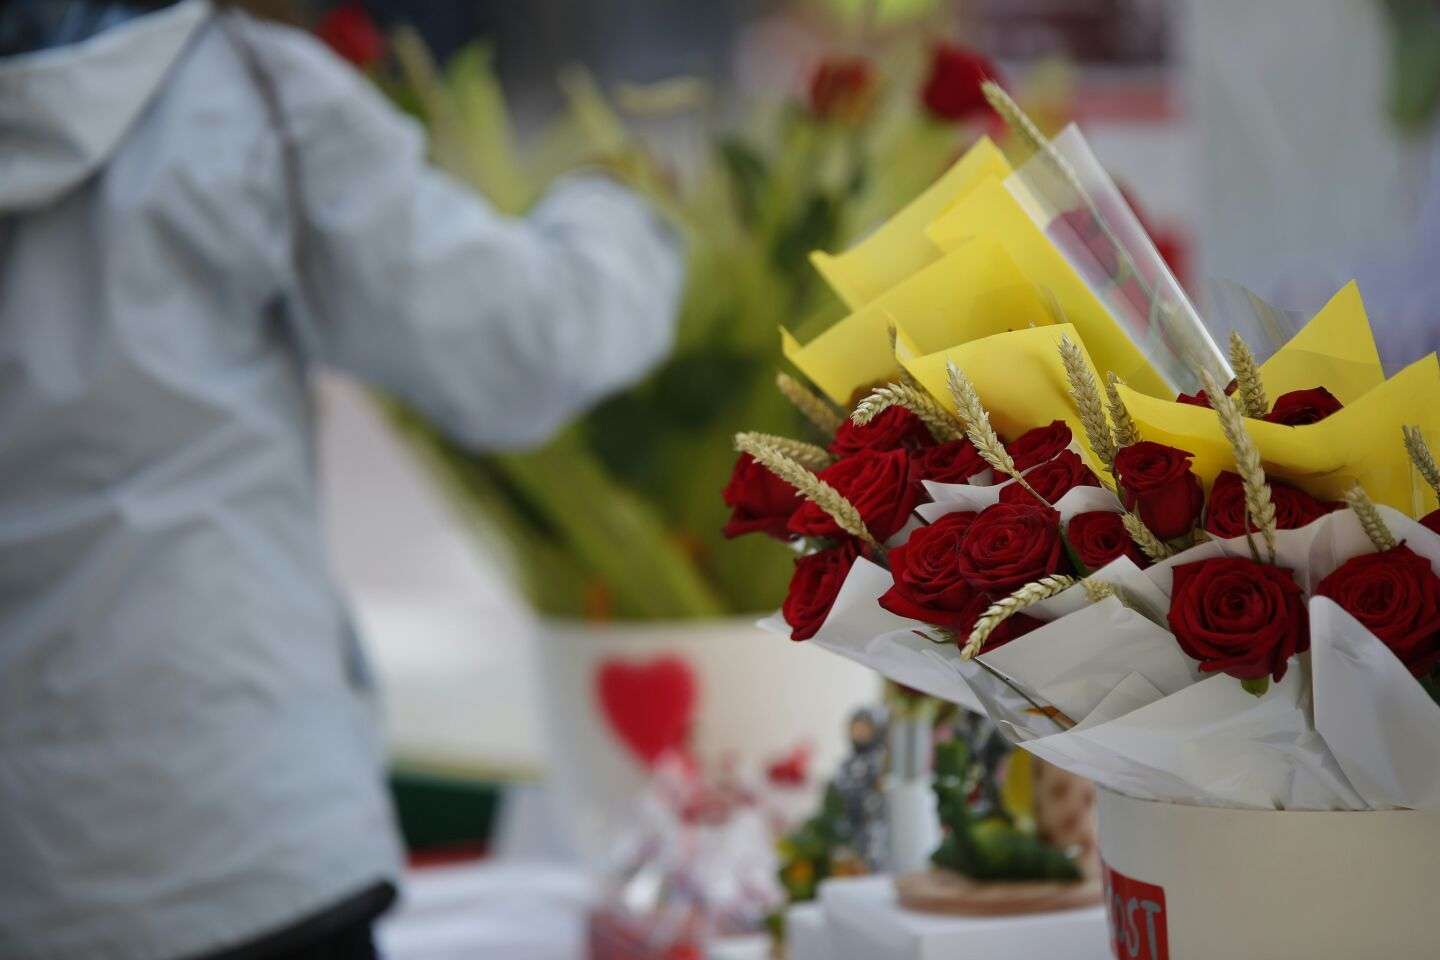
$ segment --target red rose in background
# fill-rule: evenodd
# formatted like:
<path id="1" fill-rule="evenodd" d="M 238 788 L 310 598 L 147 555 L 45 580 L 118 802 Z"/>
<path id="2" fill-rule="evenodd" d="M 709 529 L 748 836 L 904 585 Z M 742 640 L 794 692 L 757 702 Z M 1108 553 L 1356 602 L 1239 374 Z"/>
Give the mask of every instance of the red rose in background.
<path id="1" fill-rule="evenodd" d="M 1150 561 L 1133 541 L 1124 526 L 1121 514 L 1108 511 L 1093 511 L 1074 515 L 1067 526 L 1067 535 L 1071 548 L 1080 562 L 1090 571 L 1098 570 L 1121 556 L 1127 556 L 1140 568 L 1149 567 Z"/>
<path id="2" fill-rule="evenodd" d="M 1333 600 L 1379 638 L 1417 678 L 1427 675 L 1440 663 L 1440 578 L 1436 577 L 1428 560 L 1402 545 L 1383 552 L 1360 555 L 1347 561 L 1319 583 L 1315 593 Z"/>
<path id="3" fill-rule="evenodd" d="M 316 26 L 314 33 L 337 54 L 361 69 L 367 69 L 381 60 L 385 53 L 385 39 L 379 28 L 364 6 L 358 2 L 347 2 L 334 7 L 325 13 Z"/>
<path id="4" fill-rule="evenodd" d="M 1198 520 L 1203 506 L 1203 493 L 1199 480 L 1190 470 L 1192 455 L 1186 451 L 1149 441 L 1142 441 L 1119 450 L 1115 459 L 1115 467 L 1126 507 L 1135 510 L 1148 528 L 1162 540 L 1172 540 L 1189 532 Z"/>
<path id="5" fill-rule="evenodd" d="M 977 516 L 977 512 L 956 512 L 944 516 L 912 533 L 904 545 L 890 549 L 889 558 L 894 584 L 879 600 L 880 606 L 895 614 L 958 630 L 973 627 L 973 618 L 969 618 L 977 593 L 961 575 L 957 562 L 962 538 Z"/>
<path id="6" fill-rule="evenodd" d="M 1419 522 L 1428 529 L 1440 535 L 1440 510 L 1436 510 L 1421 518 Z"/>
<path id="7" fill-rule="evenodd" d="M 867 111 L 874 92 L 875 80 L 873 67 L 867 59 L 860 57 L 829 57 L 821 61 L 812 72 L 808 86 L 810 111 L 814 116 L 823 119 L 857 120 Z"/>
<path id="8" fill-rule="evenodd" d="M 788 527 L 788 521 L 803 501 L 795 489 L 756 461 L 748 454 L 742 454 L 737 461 L 723 493 L 724 502 L 733 511 L 723 530 L 725 537 L 730 538 L 752 533 L 764 533 L 783 540 L 793 539 Z"/>
<path id="9" fill-rule="evenodd" d="M 1054 458 L 1071 443 L 1072 435 L 1071 428 L 1062 420 L 1056 420 L 1047 426 L 1033 428 L 1005 446 L 1015 463 L 1016 468 L 1022 472 Z"/>
<path id="10" fill-rule="evenodd" d="M 911 411 L 892 405 L 864 426 L 859 426 L 847 418 L 838 429 L 829 449 L 835 456 L 843 458 L 866 450 L 887 451 L 900 449 L 915 450 L 935 444 L 933 438 L 923 423 Z"/>
<path id="11" fill-rule="evenodd" d="M 856 507 L 871 534 L 882 542 L 900 530 L 924 493 L 915 477 L 909 453 L 904 450 L 877 451 L 866 450 L 831 465 L 820 472 L 818 477 L 833 487 Z M 808 537 L 843 537 L 847 536 L 821 508 L 812 502 L 805 501 L 790 519 L 788 527 L 791 532 Z"/>
<path id="12" fill-rule="evenodd" d="M 987 470 L 989 466 L 967 438 L 941 444 L 921 450 L 914 458 L 918 479 L 940 483 L 965 484 L 973 477 Z"/>
<path id="13" fill-rule="evenodd" d="M 931 115 L 945 121 L 958 122 L 984 115 L 991 110 L 981 88 L 982 81 L 998 77 L 993 64 L 984 56 L 973 50 L 958 45 L 941 42 L 933 48 L 929 73 L 921 91 L 921 99 Z"/>
<path id="14" fill-rule="evenodd" d="M 1211 489 L 1205 512 L 1204 530 L 1219 538 L 1224 539 L 1246 535 L 1248 522 L 1242 478 L 1234 472 L 1224 471 L 1218 475 Z M 1282 529 L 1298 529 L 1344 505 L 1337 502 L 1321 502 L 1293 485 L 1270 479 L 1272 499 L 1276 509 L 1277 528 Z"/>
<path id="15" fill-rule="evenodd" d="M 1059 530 L 1059 515 L 1052 509 L 1026 504 L 998 503 L 987 508 L 976 517 L 962 537 L 957 560 L 961 574 L 977 590 L 1007 595 L 1020 587 L 1051 574 L 1070 571 Z"/>
<path id="16" fill-rule="evenodd" d="M 792 629 L 791 640 L 802 641 L 813 637 L 822 625 L 859 553 L 854 541 L 848 540 L 836 546 L 798 559 L 782 609 L 783 618 Z"/>
<path id="17" fill-rule="evenodd" d="M 1241 558 L 1224 557 L 1176 566 L 1168 621 L 1183 651 L 1208 672 L 1223 672 L 1240 679 L 1283 678 L 1290 656 L 1309 649 L 1308 620 L 1305 599 L 1290 570 Z"/>
<path id="18" fill-rule="evenodd" d="M 1051 460 L 1035 468 L 1025 475 L 1026 482 L 1043 498 L 1046 505 L 1053 504 L 1075 487 L 1086 486 L 1097 487 L 1101 485 L 1097 476 L 1087 467 L 1076 453 L 1068 449 L 1062 451 Z M 1020 483 L 1012 482 L 1002 488 L 999 495 L 999 502 L 1037 504 L 1035 496 Z"/>
<path id="19" fill-rule="evenodd" d="M 1306 425 L 1319 422 L 1342 408 L 1341 402 L 1322 386 L 1306 390 L 1292 391 L 1281 396 L 1275 401 L 1270 412 L 1263 419 L 1268 422 L 1292 426 Z"/>

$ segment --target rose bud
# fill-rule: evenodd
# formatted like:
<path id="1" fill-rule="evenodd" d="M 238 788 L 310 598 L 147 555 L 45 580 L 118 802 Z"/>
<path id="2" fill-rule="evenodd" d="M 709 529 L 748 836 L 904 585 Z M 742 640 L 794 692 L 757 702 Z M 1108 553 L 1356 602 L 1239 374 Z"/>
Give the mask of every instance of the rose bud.
<path id="1" fill-rule="evenodd" d="M 1274 403 L 1271 410 L 1263 419 L 1268 422 L 1292 426 L 1308 425 L 1319 422 L 1342 408 L 1341 402 L 1321 386 L 1305 390 L 1293 391 L 1280 396 Z"/>
<path id="2" fill-rule="evenodd" d="M 961 484 L 969 483 L 973 477 L 987 470 L 989 466 L 967 438 L 922 449 L 914 457 L 915 469 L 919 479 L 940 483 Z"/>
<path id="3" fill-rule="evenodd" d="M 1422 525 L 1433 532 L 1440 534 L 1440 510 L 1435 510 L 1419 520 Z"/>
<path id="4" fill-rule="evenodd" d="M 1109 511 L 1092 511 L 1074 515 L 1067 526 L 1067 537 L 1071 548 L 1078 560 L 1090 571 L 1098 570 L 1121 556 L 1129 557 L 1139 568 L 1147 567 L 1151 562 L 1133 541 L 1124 526 L 1121 514 Z"/>
<path id="5" fill-rule="evenodd" d="M 1440 662 L 1440 580 L 1431 569 L 1430 561 L 1401 545 L 1389 550 L 1357 556 L 1347 561 L 1321 581 L 1315 594 L 1332 599 L 1381 640 L 1416 677 L 1427 676 Z"/>
<path id="6" fill-rule="evenodd" d="M 914 474 L 909 453 L 903 450 L 879 451 L 866 450 L 837 462 L 819 472 L 818 477 L 835 489 L 855 506 L 870 533 L 882 542 L 900 530 L 924 493 Z M 789 532 L 808 537 L 847 537 L 829 515 L 815 503 L 806 500 L 789 519 Z"/>
<path id="7" fill-rule="evenodd" d="M 795 489 L 756 461 L 748 454 L 742 454 L 737 461 L 723 493 L 724 503 L 732 509 L 731 518 L 722 529 L 728 539 L 751 533 L 764 533 L 782 540 L 794 539 L 788 528 L 788 521 L 803 501 Z"/>
<path id="8" fill-rule="evenodd" d="M 863 57 L 830 57 L 822 60 L 811 73 L 808 90 L 810 111 L 815 117 L 826 120 L 856 121 L 862 119 L 868 110 L 875 90 L 874 70 L 870 62 Z"/>
<path id="9" fill-rule="evenodd" d="M 915 451 L 935 444 L 927 427 L 912 413 L 900 406 L 891 406 L 861 427 L 847 417 L 838 430 L 828 449 L 837 457 L 844 458 L 864 450 L 883 451 L 902 449 Z"/>
<path id="10" fill-rule="evenodd" d="M 1071 443 L 1072 435 L 1071 428 L 1062 420 L 1056 420 L 1047 426 L 1033 428 L 1005 446 L 1014 461 L 1016 468 L 1022 472 L 1054 458 Z"/>
<path id="11" fill-rule="evenodd" d="M 1083 462 L 1077 454 L 1068 449 L 1060 452 L 1055 458 L 1029 471 L 1025 476 L 1026 483 L 1042 497 L 1045 504 L 1054 504 L 1072 489 L 1082 486 L 1100 487 L 1100 480 Z M 1035 496 L 1021 484 L 1011 481 L 1000 491 L 999 502 L 1037 504 Z"/>
<path id="12" fill-rule="evenodd" d="M 1205 511 L 1204 529 L 1218 538 L 1227 539 L 1246 535 L 1248 522 L 1243 481 L 1239 475 L 1229 470 L 1219 473 L 1211 489 Z M 1278 529 L 1298 529 L 1341 507 L 1341 503 L 1320 501 L 1294 486 L 1280 481 L 1269 480 Z"/>
<path id="13" fill-rule="evenodd" d="M 825 620 L 859 553 L 854 539 L 847 539 L 838 545 L 798 559 L 782 609 L 783 618 L 792 628 L 791 640 L 800 641 L 813 637 Z"/>
<path id="14" fill-rule="evenodd" d="M 1309 649 L 1308 618 L 1305 599 L 1290 570 L 1244 558 L 1223 557 L 1175 566 L 1168 622 L 1182 650 L 1206 672 L 1222 672 L 1243 680 L 1256 680 L 1269 676 L 1278 682 L 1284 677 L 1289 657 Z"/>
<path id="15" fill-rule="evenodd" d="M 997 73 L 992 63 L 981 54 L 962 46 L 942 42 L 933 47 L 929 73 L 921 91 L 922 102 L 933 117 L 950 122 L 959 122 L 987 114 L 990 108 L 981 88 L 982 81 L 996 77 Z"/>
<path id="16" fill-rule="evenodd" d="M 1149 441 L 1142 441 L 1119 450 L 1115 458 L 1115 468 L 1126 507 L 1137 512 L 1144 523 L 1160 540 L 1170 540 L 1186 535 L 1198 521 L 1203 505 L 1203 493 L 1199 480 L 1190 470 L 1192 455 L 1186 451 Z"/>
<path id="17" fill-rule="evenodd" d="M 960 541 L 957 561 L 961 575 L 974 589 L 1000 595 L 1007 595 L 1022 586 L 1052 574 L 1071 572 L 1059 530 L 1059 515 L 1051 509 L 1034 505 L 997 503 L 985 509 L 974 519 Z"/>

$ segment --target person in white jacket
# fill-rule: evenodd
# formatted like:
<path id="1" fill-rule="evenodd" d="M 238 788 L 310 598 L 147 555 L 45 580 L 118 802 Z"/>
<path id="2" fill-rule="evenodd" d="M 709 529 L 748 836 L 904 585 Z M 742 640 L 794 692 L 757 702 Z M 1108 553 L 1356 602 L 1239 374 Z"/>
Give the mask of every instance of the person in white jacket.
<path id="1" fill-rule="evenodd" d="M 193 957 L 371 957 L 370 922 L 392 897 L 400 857 L 372 725 L 367 676 L 321 548 L 306 377 L 312 366 L 338 367 L 409 400 L 463 442 L 487 450 L 535 444 L 603 394 L 636 380 L 668 349 L 683 270 L 672 233 L 630 192 L 602 177 L 563 182 L 523 221 L 505 218 L 425 162 L 423 137 L 355 72 L 306 35 L 195 1 L 123 4 L 93 0 L 7 0 L 1 5 L 0 116 L 0 956 L 10 960 L 170 960 Z"/>

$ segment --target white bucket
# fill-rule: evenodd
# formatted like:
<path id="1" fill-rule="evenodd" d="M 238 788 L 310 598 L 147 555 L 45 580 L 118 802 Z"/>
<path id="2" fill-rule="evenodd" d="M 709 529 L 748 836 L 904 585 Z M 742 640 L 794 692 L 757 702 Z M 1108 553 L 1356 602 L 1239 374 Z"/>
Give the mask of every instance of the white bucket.
<path id="1" fill-rule="evenodd" d="M 1352 960 L 1363 956 L 1395 960 L 1430 960 L 1440 955 L 1435 923 L 1440 882 L 1440 814 L 1413 812 L 1290 812 L 1220 809 L 1137 800 L 1103 789 L 1099 790 L 1099 826 L 1113 954 L 1123 960 Z"/>
<path id="2" fill-rule="evenodd" d="M 571 847 L 590 861 L 604 854 L 633 814 L 633 803 L 645 780 L 645 769 L 610 729 L 598 698 L 597 676 L 606 663 L 619 662 L 642 668 L 662 656 L 678 656 L 691 667 L 699 686 L 692 742 L 696 758 L 710 771 L 731 760 L 745 771 L 758 772 L 759 765 L 806 742 L 814 748 L 810 770 L 813 778 L 826 779 L 848 749 L 847 718 L 855 708 L 877 700 L 881 684 L 874 672 L 805 643 L 794 643 L 755 628 L 753 618 L 702 621 L 594 624 L 551 620 L 542 624 L 538 636 L 549 776 Z"/>

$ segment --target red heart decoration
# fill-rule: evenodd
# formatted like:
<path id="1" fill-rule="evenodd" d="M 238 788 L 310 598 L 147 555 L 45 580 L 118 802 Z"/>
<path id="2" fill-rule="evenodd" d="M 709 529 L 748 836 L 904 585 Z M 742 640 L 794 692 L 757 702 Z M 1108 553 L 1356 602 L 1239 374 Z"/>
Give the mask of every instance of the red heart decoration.
<path id="1" fill-rule="evenodd" d="M 596 674 L 596 687 L 601 705 L 610 728 L 635 756 L 648 766 L 652 766 L 666 752 L 683 750 L 690 738 L 693 715 L 698 697 L 698 682 L 692 666 L 679 656 L 666 655 L 641 663 L 609 658 L 600 664 Z"/>

